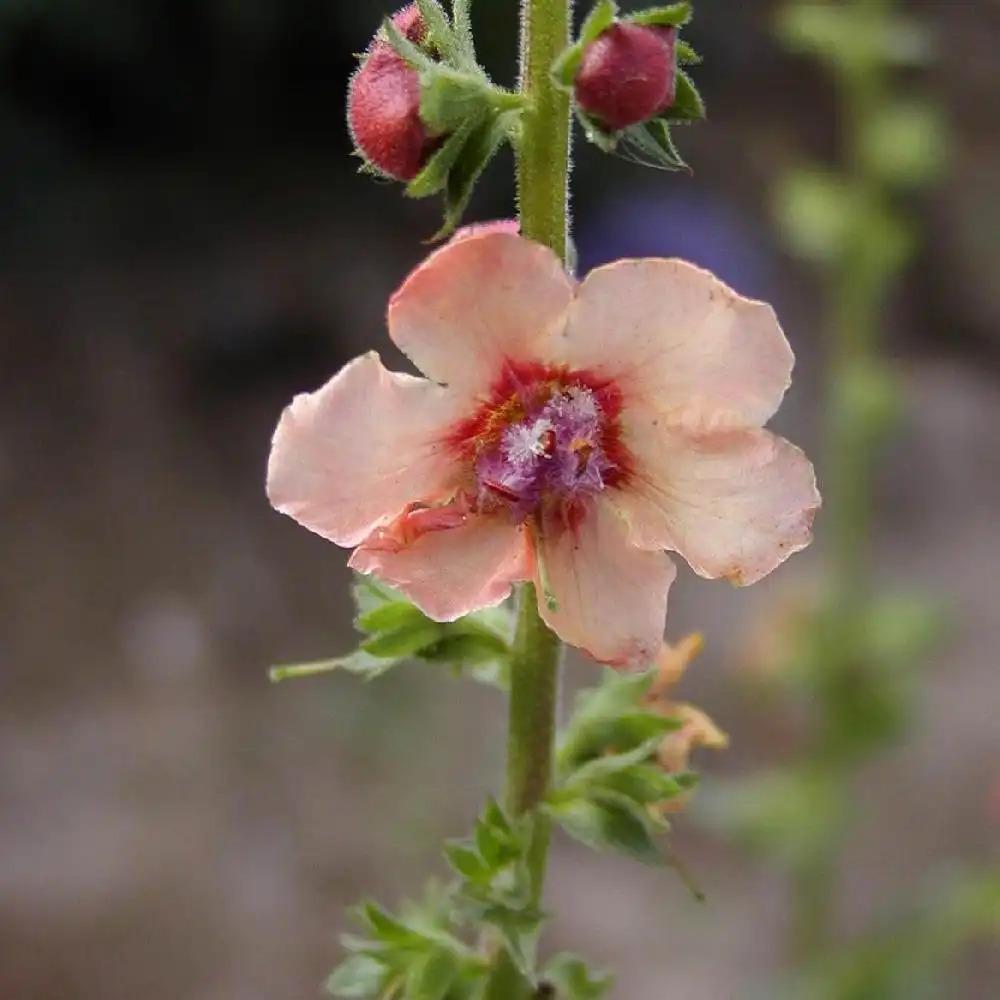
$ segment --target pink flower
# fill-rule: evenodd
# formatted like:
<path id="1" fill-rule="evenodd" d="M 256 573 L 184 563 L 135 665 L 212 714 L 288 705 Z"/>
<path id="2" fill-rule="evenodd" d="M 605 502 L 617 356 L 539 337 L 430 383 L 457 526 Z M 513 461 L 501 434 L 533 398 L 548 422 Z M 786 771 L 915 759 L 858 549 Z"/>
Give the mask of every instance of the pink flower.
<path id="1" fill-rule="evenodd" d="M 774 414 L 788 385 L 794 357 L 769 306 L 741 298 L 708 273 L 678 260 L 627 260 L 597 269 L 578 285 L 552 252 L 513 233 L 471 234 L 438 250 L 413 272 L 389 302 L 389 335 L 428 378 L 388 372 L 374 351 L 353 360 L 317 392 L 298 396 L 283 414 L 275 433 L 268 471 L 268 495 L 276 508 L 338 545 L 356 547 L 349 565 L 399 588 L 430 617 L 444 622 L 504 600 L 516 580 L 536 580 L 541 615 L 563 640 L 614 666 L 646 666 L 659 654 L 673 565 L 665 550 L 678 551 L 700 575 L 751 584 L 809 543 L 812 516 L 819 503 L 812 467 L 800 449 L 760 428 Z"/>

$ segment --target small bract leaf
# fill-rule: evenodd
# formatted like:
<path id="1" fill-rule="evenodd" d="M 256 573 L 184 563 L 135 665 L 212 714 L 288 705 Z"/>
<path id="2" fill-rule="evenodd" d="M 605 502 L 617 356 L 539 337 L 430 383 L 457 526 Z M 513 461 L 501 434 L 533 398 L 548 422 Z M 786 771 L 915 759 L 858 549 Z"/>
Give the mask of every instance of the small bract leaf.
<path id="1" fill-rule="evenodd" d="M 365 998 L 378 996 L 384 987 L 388 971 L 382 963 L 367 955 L 351 955 L 328 978 L 325 985 L 326 991 L 333 996 L 344 998 Z"/>
<path id="2" fill-rule="evenodd" d="M 411 963 L 407 977 L 407 995 L 415 1000 L 442 1000 L 446 997 L 459 976 L 460 967 L 457 955 L 445 948 L 435 948 Z"/>
<path id="3" fill-rule="evenodd" d="M 665 862 L 662 854 L 653 841 L 647 820 L 641 816 L 626 802 L 608 797 L 600 800 L 580 798 L 548 807 L 548 811 L 570 836 L 595 850 L 610 850 L 626 855 L 650 866 L 663 866 Z"/>
<path id="4" fill-rule="evenodd" d="M 476 850 L 467 844 L 460 842 L 448 842 L 444 848 L 444 854 L 450 866 L 462 877 L 473 882 L 488 882 L 494 870 Z"/>
<path id="5" fill-rule="evenodd" d="M 559 954 L 550 961 L 543 973 L 543 979 L 554 986 L 559 997 L 568 1000 L 600 1000 L 612 985 L 612 976 L 608 972 L 590 970 L 581 958 L 571 954 Z"/>

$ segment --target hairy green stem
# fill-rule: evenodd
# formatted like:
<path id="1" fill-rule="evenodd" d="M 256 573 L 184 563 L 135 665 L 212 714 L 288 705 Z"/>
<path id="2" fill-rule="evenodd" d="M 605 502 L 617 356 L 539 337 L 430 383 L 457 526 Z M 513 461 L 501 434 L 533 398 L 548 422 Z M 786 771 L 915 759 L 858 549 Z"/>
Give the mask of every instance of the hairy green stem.
<path id="1" fill-rule="evenodd" d="M 548 246 L 565 262 L 567 256 L 570 113 L 569 96 L 555 87 L 550 75 L 551 65 L 569 43 L 571 0 L 524 0 L 521 15 L 520 92 L 528 102 L 522 115 L 522 128 L 517 150 L 517 174 L 520 229 L 524 236 Z M 527 582 L 521 589 L 510 676 L 506 808 L 515 817 L 535 810 L 547 791 L 551 781 L 561 643 L 538 613 L 535 587 Z M 534 986 L 525 981 L 504 949 L 500 950 L 487 989 L 486 1000 L 522 1000 L 534 995 Z M 538 813 L 529 860 L 533 900 L 538 904 L 543 890 L 551 829 L 547 818 Z"/>
<path id="2" fill-rule="evenodd" d="M 570 96 L 555 86 L 550 74 L 551 65 L 568 45 L 572 0 L 523 0 L 521 20 L 521 92 L 528 100 L 528 106 L 522 116 L 522 130 L 517 152 L 517 174 L 520 224 L 523 236 L 551 247 L 561 258 L 566 259 L 569 213 L 568 204 L 570 121 Z"/>

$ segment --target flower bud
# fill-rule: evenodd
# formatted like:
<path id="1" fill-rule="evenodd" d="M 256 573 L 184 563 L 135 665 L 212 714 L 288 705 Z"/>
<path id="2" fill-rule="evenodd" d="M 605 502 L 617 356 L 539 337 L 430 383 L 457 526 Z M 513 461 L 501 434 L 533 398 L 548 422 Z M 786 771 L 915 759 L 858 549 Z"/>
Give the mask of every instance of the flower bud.
<path id="1" fill-rule="evenodd" d="M 396 29 L 411 43 L 421 47 L 427 37 L 427 26 L 419 9 L 415 3 L 412 3 L 393 14 L 391 20 Z M 372 49 L 382 46 L 390 47 L 380 31 L 373 44 Z"/>
<path id="2" fill-rule="evenodd" d="M 579 107 L 611 131 L 618 131 L 647 120 L 674 104 L 676 88 L 675 28 L 619 22 L 610 26 L 596 39 L 584 48 L 574 83 L 575 98 Z"/>
<path id="3" fill-rule="evenodd" d="M 355 144 L 367 161 L 385 175 L 401 181 L 410 181 L 419 173 L 440 142 L 439 138 L 430 136 L 420 118 L 420 93 L 419 74 L 381 37 L 377 36 L 350 83 L 348 99 L 348 121 Z M 391 21 L 410 42 L 419 45 L 426 39 L 427 27 L 416 5 L 412 4 L 395 13 Z"/>

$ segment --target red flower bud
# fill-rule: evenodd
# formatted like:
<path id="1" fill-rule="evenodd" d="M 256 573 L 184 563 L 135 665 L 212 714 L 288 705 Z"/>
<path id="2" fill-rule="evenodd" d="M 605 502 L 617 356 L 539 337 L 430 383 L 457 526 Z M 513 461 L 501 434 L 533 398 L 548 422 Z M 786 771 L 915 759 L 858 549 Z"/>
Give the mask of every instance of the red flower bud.
<path id="1" fill-rule="evenodd" d="M 420 92 L 418 73 L 388 46 L 376 45 L 351 79 L 348 100 L 348 119 L 354 142 L 369 162 L 385 175 L 403 181 L 410 181 L 418 174 L 437 145 L 438 140 L 429 136 L 419 116 Z"/>
<path id="2" fill-rule="evenodd" d="M 419 9 L 414 2 L 394 14 L 391 19 L 395 27 L 412 43 L 419 46 L 424 42 L 427 32 L 427 26 Z"/>
<path id="3" fill-rule="evenodd" d="M 355 144 L 369 162 L 385 175 L 403 181 L 410 181 L 417 175 L 440 143 L 440 139 L 429 136 L 419 116 L 420 93 L 418 73 L 395 51 L 381 32 L 374 39 L 360 67 L 351 79 L 348 98 L 348 121 Z M 423 46 L 427 35 L 427 25 L 415 2 L 396 12 L 391 19 L 395 27 L 414 45 Z"/>
<path id="4" fill-rule="evenodd" d="M 675 43 L 677 29 L 620 22 L 611 26 L 584 48 L 574 84 L 575 95 L 578 106 L 613 132 L 647 120 L 671 105 L 675 99 L 676 81 Z"/>

